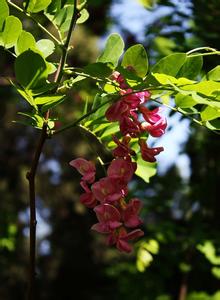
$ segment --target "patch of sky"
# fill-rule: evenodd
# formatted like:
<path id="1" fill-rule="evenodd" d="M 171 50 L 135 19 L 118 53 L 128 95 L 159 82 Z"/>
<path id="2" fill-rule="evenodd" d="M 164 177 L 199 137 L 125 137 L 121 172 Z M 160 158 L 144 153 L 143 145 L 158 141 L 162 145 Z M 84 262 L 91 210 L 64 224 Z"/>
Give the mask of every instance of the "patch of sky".
<path id="1" fill-rule="evenodd" d="M 39 252 L 40 254 L 44 255 L 48 254 L 48 252 L 50 248 L 48 244 L 49 242 L 44 238 L 46 237 L 51 233 L 52 229 L 49 223 L 48 219 L 50 215 L 50 210 L 46 207 L 44 205 L 42 200 L 38 196 L 36 199 L 36 210 L 37 228 L 36 226 L 37 241 L 40 242 L 39 247 L 40 247 Z M 23 234 L 25 237 L 29 237 L 29 208 L 27 208 L 19 213 L 19 219 L 25 226 L 23 230 Z"/>
<path id="2" fill-rule="evenodd" d="M 59 184 L 61 180 L 60 178 L 62 174 L 62 170 L 59 161 L 55 159 L 48 159 L 50 160 L 45 160 L 43 164 L 41 166 L 41 171 L 47 173 L 45 172 L 49 172 L 50 174 L 50 182 L 55 185 Z"/>
<path id="3" fill-rule="evenodd" d="M 187 141 L 189 137 L 190 133 L 190 121 L 187 119 L 182 119 L 180 114 L 176 113 L 169 117 L 169 109 L 164 109 L 164 113 L 166 116 L 169 128 L 163 136 L 159 138 L 154 138 L 150 137 L 148 140 L 148 144 L 153 147 L 157 147 L 164 146 L 164 151 L 160 153 L 157 157 L 158 167 L 158 173 L 161 175 L 165 174 L 167 170 L 175 164 L 179 170 L 180 174 L 184 180 L 188 179 L 191 173 L 190 168 L 190 161 L 187 155 L 181 153 L 184 145 Z"/>
<path id="4" fill-rule="evenodd" d="M 172 7 L 158 6 L 156 10 L 150 11 L 144 9 L 142 5 L 135 0 L 123 0 L 119 1 L 114 1 L 110 11 L 110 16 L 114 19 L 117 24 L 110 28 L 110 33 L 115 31 L 121 33 L 118 31 L 119 27 L 121 32 L 125 31 L 124 30 L 129 32 L 135 35 L 137 39 L 137 41 L 142 42 L 146 39 L 145 31 L 147 26 L 151 24 L 157 19 L 161 18 L 168 15 L 172 13 L 173 9 Z"/>

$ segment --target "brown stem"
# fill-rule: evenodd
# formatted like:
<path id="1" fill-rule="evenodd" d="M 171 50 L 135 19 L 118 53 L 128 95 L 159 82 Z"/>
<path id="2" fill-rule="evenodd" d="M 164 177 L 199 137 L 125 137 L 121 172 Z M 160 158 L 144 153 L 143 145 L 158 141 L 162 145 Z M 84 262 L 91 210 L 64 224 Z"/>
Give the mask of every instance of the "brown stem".
<path id="1" fill-rule="evenodd" d="M 36 211 L 35 188 L 35 179 L 41 153 L 42 153 L 43 147 L 45 142 L 48 137 L 47 132 L 47 121 L 49 118 L 49 109 L 45 115 L 45 120 L 37 146 L 35 152 L 29 172 L 27 172 L 26 177 L 29 182 L 29 188 L 30 210 L 30 256 L 29 277 L 29 281 L 28 300 L 35 300 L 35 286 L 36 264 L 36 226 L 37 222 L 36 217 Z M 63 47 L 63 51 L 60 62 L 55 77 L 55 82 L 59 85 L 61 81 L 62 77 L 63 70 L 66 61 L 71 34 L 76 24 L 77 19 L 79 16 L 76 6 L 77 2 L 78 1 L 74 0 L 74 10 L 66 41 Z"/>
<path id="2" fill-rule="evenodd" d="M 178 300 L 186 300 L 188 287 L 188 282 L 187 284 L 188 278 L 188 274 L 184 274 L 182 280 L 180 287 L 178 298 Z"/>
<path id="3" fill-rule="evenodd" d="M 46 122 L 43 126 L 41 133 L 32 162 L 29 173 L 27 171 L 26 177 L 29 182 L 29 187 L 30 209 L 30 256 L 29 277 L 29 281 L 28 300 L 34 300 L 35 298 L 35 276 L 36 272 L 35 268 L 36 264 L 36 226 L 37 222 L 36 218 L 36 214 L 35 191 L 35 178 L 39 161 L 42 150 L 47 137 L 47 124 Z"/>

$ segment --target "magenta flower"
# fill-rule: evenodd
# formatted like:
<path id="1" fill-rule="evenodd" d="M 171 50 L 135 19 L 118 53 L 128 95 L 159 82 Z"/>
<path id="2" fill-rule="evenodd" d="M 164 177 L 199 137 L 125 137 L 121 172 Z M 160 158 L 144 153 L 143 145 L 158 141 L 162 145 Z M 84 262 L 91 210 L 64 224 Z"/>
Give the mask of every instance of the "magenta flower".
<path id="1" fill-rule="evenodd" d="M 110 233 L 114 230 L 122 225 L 121 221 L 120 223 L 121 216 L 117 208 L 109 204 L 101 204 L 103 205 L 96 206 L 94 209 L 95 212 L 98 219 L 99 223 L 94 224 L 91 228 L 91 229 L 101 233 Z"/>
<path id="2" fill-rule="evenodd" d="M 155 162 L 156 160 L 155 156 L 159 154 L 160 152 L 164 151 L 164 148 L 162 147 L 149 148 L 146 143 L 144 139 L 139 139 L 139 143 L 141 152 L 141 157 L 142 155 L 143 160 L 150 162 Z"/>
<path id="3" fill-rule="evenodd" d="M 109 177 L 117 179 L 115 181 L 119 180 L 120 178 L 123 182 L 128 183 L 131 179 L 137 167 L 136 163 L 135 162 L 131 162 L 131 160 L 126 160 L 122 158 L 117 158 L 113 160 L 108 168 L 107 173 Z"/>
<path id="4" fill-rule="evenodd" d="M 141 201 L 137 198 L 134 198 L 130 200 L 130 201 L 121 212 L 123 221 L 125 226 L 130 228 L 134 228 L 142 224 L 142 222 L 138 215 L 142 206 L 142 205 Z"/>
<path id="5" fill-rule="evenodd" d="M 161 108 L 157 108 L 151 111 L 145 107 L 144 106 L 140 106 L 140 108 L 139 108 L 146 122 L 143 122 L 141 125 L 142 130 L 148 131 L 151 136 L 155 137 L 159 137 L 165 133 L 165 130 L 167 126 L 167 122 L 165 117 L 161 114 Z"/>
<path id="6" fill-rule="evenodd" d="M 138 229 L 132 231 L 128 233 L 124 227 L 122 227 L 110 234 L 107 239 L 107 243 L 108 245 L 112 245 L 116 244 L 117 249 L 123 252 L 127 252 L 128 253 L 132 251 L 132 246 L 127 242 L 130 240 L 131 240 L 135 239 L 144 235 L 144 233 L 142 230 Z"/>
<path id="7" fill-rule="evenodd" d="M 101 202 L 106 203 L 111 203 L 119 200 L 124 197 L 127 193 L 127 187 L 123 186 L 121 181 L 110 177 L 105 177 L 94 183 L 91 188 L 94 196 L 95 196 L 95 198 Z"/>
<path id="8" fill-rule="evenodd" d="M 94 163 L 92 161 L 88 161 L 82 158 L 78 158 L 73 160 L 68 163 L 73 167 L 77 169 L 78 172 L 82 175 L 83 175 L 82 180 L 86 181 L 89 183 L 93 183 L 95 180 L 95 173 L 96 171 Z"/>
<path id="9" fill-rule="evenodd" d="M 112 152 L 114 157 L 120 157 L 124 158 L 125 157 L 129 157 L 129 155 L 136 155 L 136 154 L 133 150 L 129 148 L 129 143 L 131 139 L 132 138 L 128 135 L 123 137 L 122 141 L 121 141 L 115 136 L 112 137 L 114 142 L 118 145 L 117 146 Z"/>
<path id="10" fill-rule="evenodd" d="M 118 82 L 121 89 L 127 89 L 128 87 L 128 85 L 127 85 L 125 80 L 121 74 L 117 71 L 114 71 L 111 76 L 110 78 L 115 81 Z"/>
<path id="11" fill-rule="evenodd" d="M 112 104 L 107 110 L 105 114 L 106 117 L 108 121 L 112 122 L 116 121 L 120 121 L 124 116 L 128 116 L 129 114 L 130 109 L 128 104 L 121 100 L 120 100 L 115 103 Z"/>
<path id="12" fill-rule="evenodd" d="M 89 208 L 93 208 L 97 205 L 97 201 L 92 192 L 87 185 L 85 181 L 81 181 L 80 184 L 85 191 L 82 195 L 81 193 L 80 200 L 80 202 Z"/>
<path id="13" fill-rule="evenodd" d="M 139 135 L 141 131 L 140 128 L 140 123 L 137 121 L 130 118 L 126 116 L 120 120 L 120 130 L 123 136 L 128 135 L 135 137 Z"/>

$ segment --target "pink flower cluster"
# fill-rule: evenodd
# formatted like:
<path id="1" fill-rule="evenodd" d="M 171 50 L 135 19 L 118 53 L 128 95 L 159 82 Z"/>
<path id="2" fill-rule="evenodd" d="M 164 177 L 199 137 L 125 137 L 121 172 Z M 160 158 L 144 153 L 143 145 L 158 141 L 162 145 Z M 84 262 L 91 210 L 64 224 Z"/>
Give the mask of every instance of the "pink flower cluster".
<path id="1" fill-rule="evenodd" d="M 161 114 L 161 108 L 157 108 L 153 110 L 148 109 L 144 105 L 150 98 L 150 94 L 148 91 L 140 92 L 134 92 L 126 83 L 122 75 L 118 72 L 114 72 L 111 78 L 119 84 L 121 97 L 117 102 L 112 104 L 106 112 L 106 118 L 111 122 L 119 122 L 122 140 L 119 140 L 116 136 L 112 136 L 116 146 L 112 153 L 114 157 L 107 170 L 107 176 L 95 182 L 95 176 L 96 170 L 93 162 L 80 158 L 71 161 L 70 165 L 78 170 L 82 176 L 81 183 L 80 183 L 85 192 L 80 196 L 80 201 L 86 206 L 94 209 L 99 223 L 92 225 L 92 229 L 100 233 L 107 234 L 107 245 L 114 245 L 121 251 L 130 252 L 132 247 L 129 241 L 134 239 L 143 235 L 143 231 L 137 228 L 142 222 L 139 217 L 139 213 L 141 208 L 141 201 L 137 198 L 133 198 L 127 201 L 128 188 L 128 184 L 137 168 L 137 164 L 132 161 L 131 157 L 136 155 L 135 151 L 129 145 L 132 137 L 138 138 L 141 153 L 143 160 L 150 162 L 156 162 L 155 156 L 165 149 L 162 147 L 149 148 L 146 142 L 146 138 L 142 137 L 144 131 L 154 137 L 160 137 L 165 131 L 167 124 L 165 117 Z M 139 122 L 139 114 L 142 114 L 143 122 Z"/>
<path id="2" fill-rule="evenodd" d="M 100 233 L 107 234 L 107 245 L 115 245 L 120 251 L 129 252 L 132 250 L 132 246 L 127 242 L 143 235 L 143 231 L 139 229 L 135 229 L 142 223 L 138 215 L 141 208 L 141 201 L 136 198 L 131 199 L 127 204 L 125 198 L 128 193 L 128 183 L 131 179 L 136 169 L 136 163 L 132 162 L 128 155 L 125 159 L 118 156 L 112 161 L 107 170 L 107 176 L 95 182 L 95 173 L 96 171 L 94 163 L 86 160 L 82 158 L 78 158 L 70 162 L 71 166 L 77 169 L 82 176 L 81 185 L 85 192 L 80 197 L 80 202 L 90 208 L 94 208 L 99 223 L 92 225 L 92 229 Z"/>
<path id="3" fill-rule="evenodd" d="M 149 134 L 154 137 L 159 137 L 164 134 L 165 130 L 167 126 L 166 118 L 162 114 L 162 109 L 158 108 L 151 110 L 145 107 L 145 103 L 149 100 L 151 95 L 149 91 L 138 92 L 134 92 L 126 83 L 123 77 L 119 72 L 115 71 L 112 75 L 111 78 L 119 84 L 120 92 L 122 97 L 116 102 L 111 105 L 106 112 L 106 117 L 108 121 L 113 122 L 118 121 L 120 126 L 120 131 L 123 137 L 139 137 L 139 143 L 142 157 L 145 161 L 152 162 L 156 162 L 155 156 L 164 150 L 163 147 L 149 148 L 146 143 L 146 139 L 140 137 L 145 131 Z M 139 121 L 139 114 L 141 114 L 144 121 L 142 122 Z M 128 148 L 128 142 L 127 144 L 126 139 L 122 144 Z"/>

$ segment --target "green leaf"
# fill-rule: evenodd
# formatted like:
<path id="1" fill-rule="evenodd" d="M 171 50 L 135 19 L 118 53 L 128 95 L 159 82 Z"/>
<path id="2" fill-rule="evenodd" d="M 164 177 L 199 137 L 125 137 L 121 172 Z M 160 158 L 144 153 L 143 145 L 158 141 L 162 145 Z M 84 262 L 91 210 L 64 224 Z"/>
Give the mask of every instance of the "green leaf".
<path id="1" fill-rule="evenodd" d="M 4 22 L 5 20 L 9 15 L 9 8 L 7 4 L 6 0 L 1 0 L 0 3 L 0 31 L 2 31 Z"/>
<path id="2" fill-rule="evenodd" d="M 173 76 L 175 77 L 178 73 L 181 68 L 185 62 L 186 60 L 186 54 L 184 53 L 173 53 L 175 54 L 171 54 L 161 59 L 157 64 L 152 67 L 151 72 L 154 73 L 161 73 Z"/>
<path id="3" fill-rule="evenodd" d="M 74 6 L 73 5 L 69 5 L 65 7 L 64 7 L 60 10 L 57 12 L 55 16 L 51 16 L 47 15 L 50 20 L 58 27 L 63 34 L 67 31 L 68 31 L 72 17 L 73 12 L 74 8 Z"/>
<path id="4" fill-rule="evenodd" d="M 213 96 L 213 98 L 215 97 L 211 94 L 216 91 L 220 91 L 220 82 L 219 82 L 208 80 L 209 81 L 204 81 L 197 83 L 196 83 L 192 85 L 188 85 L 181 88 L 184 90 L 188 90 L 195 91 L 201 94 L 208 96 Z"/>
<path id="5" fill-rule="evenodd" d="M 122 66 L 126 68 L 127 67 L 132 67 L 136 73 L 136 74 L 142 78 L 146 75 L 148 68 L 148 61 L 147 54 L 144 47 L 140 44 L 137 44 L 127 49 L 124 55 L 122 62 Z"/>
<path id="6" fill-rule="evenodd" d="M 150 179 L 150 177 L 154 176 L 156 173 L 156 163 L 150 163 L 143 160 L 139 154 L 137 161 L 137 169 L 135 173 L 135 174 L 141 178 L 146 182 L 149 183 Z"/>
<path id="7" fill-rule="evenodd" d="M 208 106 L 205 106 L 201 112 L 201 117 L 202 121 L 208 121 L 213 120 L 220 117 L 220 109 L 216 109 L 212 107 Z"/>
<path id="8" fill-rule="evenodd" d="M 30 89 L 31 90 L 39 88 L 46 84 L 46 81 L 48 74 L 47 64 L 43 57 L 38 53 L 37 53 L 32 50 L 27 50 L 18 56 L 15 61 L 15 72 L 16 78 L 21 85 L 26 89 Z"/>
<path id="9" fill-rule="evenodd" d="M 112 63 L 113 66 L 117 66 L 118 62 L 119 59 L 123 52 L 124 47 L 124 43 L 122 38 L 121 37 L 121 36 L 116 33 L 112 34 L 108 37 L 108 38 L 104 49 L 101 55 L 98 57 L 97 62 L 110 63 Z"/>
<path id="10" fill-rule="evenodd" d="M 41 109 L 42 113 L 43 113 L 52 108 L 63 102 L 63 101 L 67 99 L 67 96 L 65 95 L 58 95 L 60 96 L 55 96 L 47 97 L 48 101 L 50 97 L 50 101 L 49 101 L 42 105 Z M 43 96 L 41 99 L 43 103 Z M 38 101 L 40 101 L 39 99 Z"/>
<path id="11" fill-rule="evenodd" d="M 21 123 L 25 125 L 27 125 L 40 129 L 43 127 L 44 122 L 44 118 L 41 116 L 35 113 L 29 112 L 24 113 L 22 112 L 18 112 L 18 114 L 28 118 L 30 119 L 29 122 L 26 121 L 22 122 L 18 122 Z"/>
<path id="12" fill-rule="evenodd" d="M 220 81 L 220 65 L 217 66 L 210 71 L 208 72 L 207 76 L 208 80 L 219 81 Z"/>
<path id="13" fill-rule="evenodd" d="M 214 119 L 216 120 L 212 120 L 205 122 L 205 126 L 211 130 L 220 130 L 220 119 Z"/>
<path id="14" fill-rule="evenodd" d="M 52 0 L 30 0 L 28 5 L 27 10 L 29 12 L 36 13 L 41 11 L 47 8 L 50 4 Z"/>
<path id="15" fill-rule="evenodd" d="M 94 63 L 87 65 L 84 69 L 84 73 L 92 76 L 97 77 L 102 79 L 107 77 L 110 76 L 113 70 L 109 67 L 107 63 L 97 62 L 98 63 Z"/>
<path id="16" fill-rule="evenodd" d="M 109 123 L 109 126 L 104 129 L 100 137 L 102 139 L 107 138 L 105 137 L 111 136 L 116 133 L 119 132 L 119 126 L 117 121 L 117 123 L 115 122 L 113 123 Z"/>
<path id="17" fill-rule="evenodd" d="M 10 83 L 16 88 L 16 89 L 19 94 L 33 107 L 37 108 L 33 98 L 30 92 L 31 91 L 26 90 L 21 87 L 17 85 L 13 82 Z"/>
<path id="18" fill-rule="evenodd" d="M 78 24 L 82 24 L 82 23 L 86 22 L 89 17 L 89 14 L 87 10 L 86 9 L 82 9 L 80 12 L 80 17 L 78 18 L 76 23 Z"/>
<path id="19" fill-rule="evenodd" d="M 53 63 L 47 62 L 48 75 L 49 74 L 54 74 L 52 73 L 56 72 L 57 68 Z"/>
<path id="20" fill-rule="evenodd" d="M 177 107 L 186 108 L 192 107 L 198 103 L 193 99 L 193 97 L 189 95 L 185 95 L 178 93 L 175 97 L 175 102 Z"/>
<path id="21" fill-rule="evenodd" d="M 18 38 L 22 30 L 22 24 L 18 18 L 13 16 L 8 16 L 5 21 L 4 27 L 3 31 L 0 36 L 0 45 L 3 46 L 8 49 L 12 47 L 16 44 Z"/>
<path id="22" fill-rule="evenodd" d="M 55 48 L 55 44 L 51 40 L 47 39 L 42 39 L 38 41 L 37 40 L 36 47 L 41 53 L 42 51 L 42 53 L 45 58 L 49 56 L 54 52 Z"/>
<path id="23" fill-rule="evenodd" d="M 152 75 L 157 81 L 163 85 L 171 84 L 180 85 L 185 85 L 194 83 L 196 81 L 193 81 L 183 77 L 179 78 L 178 79 L 172 76 L 164 74 L 156 73 L 152 73 Z"/>
<path id="24" fill-rule="evenodd" d="M 35 39 L 32 34 L 23 30 L 19 36 L 17 42 L 15 46 L 15 53 L 18 55 L 27 50 L 35 47 L 36 42 Z"/>
<path id="25" fill-rule="evenodd" d="M 43 96 L 40 96 L 35 98 L 34 100 L 36 105 L 41 105 L 51 103 L 55 103 L 60 101 L 61 100 L 67 96 L 65 95 L 47 95 Z"/>
<path id="26" fill-rule="evenodd" d="M 185 77 L 191 79 L 195 79 L 195 78 L 200 72 L 202 68 L 203 62 L 203 58 L 201 57 L 186 57 L 186 61 L 185 62 L 179 71 L 177 75 L 177 77 Z"/>

